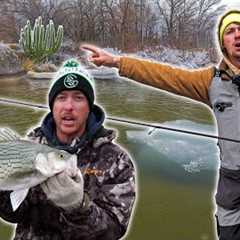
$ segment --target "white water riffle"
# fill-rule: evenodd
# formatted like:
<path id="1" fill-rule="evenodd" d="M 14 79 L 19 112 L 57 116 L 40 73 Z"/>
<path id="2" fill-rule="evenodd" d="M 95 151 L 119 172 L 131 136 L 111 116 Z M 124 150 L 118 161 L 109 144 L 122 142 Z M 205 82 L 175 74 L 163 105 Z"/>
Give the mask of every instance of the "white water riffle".
<path id="1" fill-rule="evenodd" d="M 158 129 L 154 130 L 150 128 L 149 129 L 139 130 L 136 131 L 132 130 L 127 131 L 127 137 L 128 141 L 139 145 L 139 147 L 147 149 L 148 148 L 152 149 L 154 153 L 155 152 L 159 153 L 161 160 L 156 157 L 156 161 L 160 161 L 166 159 L 172 161 L 179 164 L 188 172 L 194 173 L 199 172 L 202 170 L 215 170 L 218 165 L 219 152 L 217 146 L 217 140 L 213 139 L 174 132 Z M 214 125 L 201 124 L 186 120 L 177 120 L 175 121 L 165 122 L 162 126 L 170 127 L 175 128 L 192 131 L 204 133 L 213 135 L 217 135 Z"/>

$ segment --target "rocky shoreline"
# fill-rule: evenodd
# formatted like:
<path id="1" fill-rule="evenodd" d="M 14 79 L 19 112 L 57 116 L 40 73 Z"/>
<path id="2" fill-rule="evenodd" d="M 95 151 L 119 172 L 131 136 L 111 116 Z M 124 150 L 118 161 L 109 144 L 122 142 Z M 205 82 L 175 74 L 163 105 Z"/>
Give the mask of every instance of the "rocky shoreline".
<path id="1" fill-rule="evenodd" d="M 204 51 L 185 51 L 183 54 L 183 51 L 175 49 L 170 49 L 166 47 L 160 46 L 155 49 L 147 48 L 143 51 L 136 52 L 131 54 L 136 57 L 144 58 L 167 63 L 172 65 L 190 68 L 204 67 L 212 63 L 211 62 L 208 52 Z M 95 78 L 100 79 L 110 79 L 114 78 L 118 75 L 116 69 L 103 68 L 99 68 L 95 66 L 88 66 L 88 63 L 82 62 L 81 57 L 79 51 L 68 50 L 69 44 L 64 43 L 59 52 L 55 54 L 49 59 L 49 63 L 36 65 L 28 70 L 33 71 L 36 76 L 39 72 L 40 77 L 36 77 L 39 79 L 43 73 L 47 73 L 50 76 L 48 73 L 52 73 L 56 72 L 59 65 L 66 60 L 70 58 L 77 58 L 81 61 L 85 67 L 89 67 L 89 71 Z M 27 74 L 28 71 L 23 67 L 24 57 L 24 53 L 20 48 L 18 44 L 5 44 L 0 42 L 0 78 L 9 76 L 10 77 L 18 77 L 22 75 Z M 126 55 L 126 53 L 119 52 L 118 50 L 110 48 L 105 49 L 114 54 Z"/>
<path id="2" fill-rule="evenodd" d="M 12 75 L 10 76 L 22 74 L 24 71 L 23 66 L 22 68 L 22 63 L 18 55 L 19 51 L 18 49 L 14 49 L 10 48 L 8 44 L 6 44 L 0 43 L 0 76 Z"/>

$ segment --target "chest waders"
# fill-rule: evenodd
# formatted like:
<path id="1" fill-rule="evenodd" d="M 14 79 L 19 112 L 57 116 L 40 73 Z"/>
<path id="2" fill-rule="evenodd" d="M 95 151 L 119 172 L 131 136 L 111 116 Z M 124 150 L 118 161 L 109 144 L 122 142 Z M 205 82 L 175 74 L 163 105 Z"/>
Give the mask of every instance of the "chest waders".
<path id="1" fill-rule="evenodd" d="M 217 122 L 218 128 L 218 132 L 219 136 L 229 137 L 240 141 L 240 92 L 238 86 L 231 81 L 232 80 L 226 81 L 222 80 L 220 76 L 220 72 L 217 70 L 210 86 L 209 91 L 209 96 L 210 100 Z M 217 189 L 216 200 L 217 204 L 225 209 L 231 210 L 240 208 L 240 143 L 231 142 L 229 141 L 219 140 L 218 144 L 220 151 L 220 165 L 219 180 Z"/>

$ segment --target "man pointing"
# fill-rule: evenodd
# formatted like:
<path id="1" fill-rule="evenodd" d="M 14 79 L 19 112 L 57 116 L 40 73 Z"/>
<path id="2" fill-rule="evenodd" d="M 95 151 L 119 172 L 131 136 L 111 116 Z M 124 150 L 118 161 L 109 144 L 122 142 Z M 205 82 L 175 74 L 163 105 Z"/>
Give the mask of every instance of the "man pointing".
<path id="1" fill-rule="evenodd" d="M 232 138 L 240 140 L 240 11 L 234 10 L 226 13 L 220 20 L 218 26 L 218 40 L 220 48 L 222 52 L 222 60 L 219 66 L 215 67 L 209 67 L 204 69 L 190 70 L 179 68 L 164 64 L 125 56 L 115 56 L 101 49 L 91 45 L 82 45 L 82 49 L 89 50 L 93 53 L 89 60 L 99 66 L 101 65 L 119 68 L 120 75 L 127 77 L 141 83 L 161 89 L 202 102 L 210 106 L 217 121 L 219 134 L 221 137 Z M 226 141 L 220 139 L 219 143 L 221 163 L 216 197 L 217 209 L 217 214 L 216 212 L 219 240 L 240 240 L 240 144 Z"/>

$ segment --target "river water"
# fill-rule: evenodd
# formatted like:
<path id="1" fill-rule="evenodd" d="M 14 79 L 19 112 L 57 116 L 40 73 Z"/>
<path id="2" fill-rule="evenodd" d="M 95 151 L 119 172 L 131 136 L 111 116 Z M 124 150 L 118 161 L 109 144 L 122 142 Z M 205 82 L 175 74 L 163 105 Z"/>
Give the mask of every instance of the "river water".
<path id="1" fill-rule="evenodd" d="M 138 174 L 138 198 L 133 219 L 129 233 L 126 239 L 148 239 L 185 240 L 214 240 L 213 214 L 214 206 L 212 202 L 214 191 L 215 179 L 218 163 L 218 151 L 216 147 L 216 141 L 200 137 L 195 137 L 163 130 L 156 130 L 106 121 L 105 126 L 118 130 L 118 141 L 131 155 L 135 162 Z M 124 118 L 201 132 L 216 134 L 214 123 L 209 109 L 203 105 L 183 98 L 174 96 L 158 90 L 140 85 L 128 80 L 120 79 L 114 81 L 108 80 L 100 80 L 95 82 L 95 87 L 97 94 L 97 103 L 104 108 L 108 116 Z M 31 80 L 23 77 L 18 79 L 0 79 L 0 98 L 10 98 L 42 104 L 46 104 L 46 96 L 50 82 L 46 80 Z M 25 135 L 31 127 L 37 126 L 39 122 L 46 113 L 46 111 L 21 107 L 13 105 L 0 104 L 0 126 L 9 126 L 20 134 Z M 11 227 L 3 225 L 0 229 L 0 235 L 6 240 L 10 239 Z"/>

